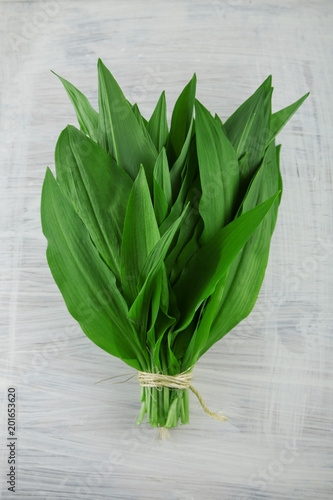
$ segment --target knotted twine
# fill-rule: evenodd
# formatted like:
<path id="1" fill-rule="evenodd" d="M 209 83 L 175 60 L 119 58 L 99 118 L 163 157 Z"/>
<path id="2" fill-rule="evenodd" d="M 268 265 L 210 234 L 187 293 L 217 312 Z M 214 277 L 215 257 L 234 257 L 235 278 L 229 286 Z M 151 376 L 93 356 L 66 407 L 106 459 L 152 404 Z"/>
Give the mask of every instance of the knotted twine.
<path id="1" fill-rule="evenodd" d="M 140 386 L 145 387 L 160 388 L 165 387 L 177 389 L 190 389 L 196 396 L 205 412 L 206 413 L 213 418 L 220 421 L 226 421 L 227 417 L 217 413 L 211 412 L 205 403 L 202 397 L 196 389 L 191 385 L 191 381 L 193 377 L 193 373 L 187 370 L 177 375 L 171 375 L 159 373 L 154 373 L 144 372 L 138 371 L 138 379 L 140 383 Z"/>

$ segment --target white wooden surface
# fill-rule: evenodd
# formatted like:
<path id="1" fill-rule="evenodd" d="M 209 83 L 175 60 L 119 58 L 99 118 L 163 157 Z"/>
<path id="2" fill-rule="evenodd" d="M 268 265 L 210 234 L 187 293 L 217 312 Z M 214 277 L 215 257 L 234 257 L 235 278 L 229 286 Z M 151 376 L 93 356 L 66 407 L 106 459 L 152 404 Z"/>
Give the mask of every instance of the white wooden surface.
<path id="1" fill-rule="evenodd" d="M 76 0 L 20 1 L 0 1 L 1 183 L 1 307 L 0 381 L 1 385 L 0 498 L 37 499 L 225 500 L 283 499 L 312 500 L 333 498 L 332 345 L 332 41 L 333 7 L 331 0 L 134 1 Z M 253 314 L 203 357 L 195 368 L 195 384 L 212 410 L 223 410 L 230 420 L 221 424 L 206 416 L 195 398 L 191 396 L 191 424 L 172 431 L 171 440 L 159 444 L 154 428 L 134 425 L 139 409 L 139 388 L 135 380 L 115 386 L 112 380 L 95 385 L 97 381 L 120 373 L 128 374 L 130 369 L 89 342 L 69 315 L 48 269 L 45 257 L 46 242 L 41 232 L 39 211 L 40 193 L 46 165 L 52 167 L 56 138 L 67 123 L 76 123 L 74 112 L 58 80 L 49 72 L 51 68 L 74 83 L 97 105 L 97 82 L 96 65 L 98 56 L 110 68 L 131 101 L 136 101 L 148 117 L 161 91 L 165 88 L 170 112 L 177 95 L 196 70 L 198 78 L 198 97 L 211 110 L 225 118 L 271 73 L 274 79 L 273 109 L 278 110 L 310 90 L 312 95 L 278 138 L 283 145 L 281 159 L 284 193 L 264 285 Z M 18 475 L 16 495 L 6 491 L 6 391 L 9 386 L 16 387 L 18 398 Z"/>

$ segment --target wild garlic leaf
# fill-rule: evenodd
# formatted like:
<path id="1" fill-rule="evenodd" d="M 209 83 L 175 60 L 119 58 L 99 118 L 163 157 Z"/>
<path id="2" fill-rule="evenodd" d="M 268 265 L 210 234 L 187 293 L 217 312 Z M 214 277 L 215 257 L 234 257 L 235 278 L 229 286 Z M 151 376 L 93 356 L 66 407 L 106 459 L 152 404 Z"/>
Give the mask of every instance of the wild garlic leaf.
<path id="1" fill-rule="evenodd" d="M 172 225 L 157 242 L 150 252 L 141 268 L 140 276 L 139 276 L 137 288 L 138 291 L 137 296 L 130 309 L 129 314 L 129 318 L 142 329 L 147 325 L 149 310 L 149 305 L 155 290 L 155 284 L 158 279 L 158 274 L 164 265 L 164 259 L 177 232 L 183 221 L 186 214 L 186 209 L 183 213 Z M 164 308 L 164 313 L 168 313 L 167 312 Z"/>
<path id="2" fill-rule="evenodd" d="M 199 247 L 199 238 L 202 233 L 203 225 L 198 209 L 198 205 L 200 200 L 198 193 L 200 193 L 200 182 L 199 175 L 197 175 L 185 199 L 185 203 L 189 204 L 189 209 L 183 224 L 181 226 L 178 238 L 174 246 L 171 250 L 166 260 L 167 269 L 169 273 L 171 286 L 175 283 L 186 264 Z"/>
<path id="3" fill-rule="evenodd" d="M 170 175 L 166 153 L 163 147 L 157 159 L 154 167 L 153 176 L 154 180 L 153 182 L 154 190 L 153 188 L 154 209 L 158 225 L 159 227 L 166 217 L 172 205 L 172 193 Z"/>
<path id="4" fill-rule="evenodd" d="M 124 295 L 129 305 L 136 299 L 138 292 L 137 286 L 140 273 L 150 252 L 159 240 L 160 236 L 147 181 L 144 169 L 142 165 L 134 183 L 128 201 L 125 218 L 122 242 L 121 257 L 121 281 Z"/>
<path id="5" fill-rule="evenodd" d="M 84 224 L 73 208 L 67 197 L 62 191 L 48 168 L 43 186 L 41 207 L 43 232 L 48 241 L 47 254 L 48 262 L 54 278 L 63 296 L 70 314 L 79 322 L 84 333 L 97 345 L 114 356 L 118 357 L 135 369 L 147 369 L 147 356 L 145 351 L 139 343 L 135 330 L 127 318 L 127 307 L 126 302 L 117 288 L 114 275 L 105 263 L 101 260 Z"/>
<path id="6" fill-rule="evenodd" d="M 212 326 L 210 339 L 203 348 L 202 354 L 247 316 L 253 308 L 258 296 L 262 283 L 267 265 L 270 245 L 277 218 L 280 197 L 278 197 L 262 223 L 242 250 L 230 267 L 217 313 Z M 242 214 L 247 212 L 270 197 L 277 190 L 281 191 L 282 187 L 279 166 L 279 152 L 280 148 L 271 143 L 266 153 L 261 167 L 255 176 L 242 204 Z"/>
<path id="7" fill-rule="evenodd" d="M 153 182 L 153 188 L 154 206 L 154 210 L 158 226 L 160 226 L 165 219 L 167 215 L 168 211 L 168 205 L 166 201 L 165 195 L 162 189 L 155 179 L 154 177 Z"/>
<path id="8" fill-rule="evenodd" d="M 194 313 L 202 302 L 204 300 L 213 293 L 218 282 L 223 276 L 228 269 L 234 259 L 259 225 L 275 201 L 279 193 L 278 193 L 252 210 L 242 215 L 220 230 L 204 245 L 198 250 L 186 267 L 178 281 L 175 285 L 174 289 L 182 317 L 178 326 L 179 329 L 186 327 L 193 318 Z"/>
<path id="9" fill-rule="evenodd" d="M 198 175 L 198 168 L 196 148 L 194 138 L 192 138 L 183 172 L 180 178 L 180 189 L 176 198 L 172 206 L 169 214 L 160 227 L 160 232 L 162 235 L 181 214 L 186 203 L 186 197 L 191 196 L 191 192 L 195 189 L 194 183 Z M 196 195 L 196 202 L 200 199 L 201 191 L 199 193 L 195 190 L 194 195 Z"/>
<path id="10" fill-rule="evenodd" d="M 270 128 L 267 140 L 267 146 L 271 145 L 270 144 L 276 136 L 282 129 L 289 120 L 305 100 L 309 96 L 309 92 L 302 97 L 294 103 L 290 105 L 271 115 L 270 124 Z"/>
<path id="11" fill-rule="evenodd" d="M 165 145 L 168 137 L 168 131 L 167 116 L 166 105 L 165 92 L 163 91 L 159 99 L 152 115 L 150 119 L 147 124 L 147 129 L 154 144 L 159 153 Z"/>
<path id="12" fill-rule="evenodd" d="M 169 139 L 169 147 L 172 151 L 168 151 L 168 155 L 173 156 L 173 163 L 178 158 L 181 153 L 192 123 L 194 102 L 196 89 L 196 75 L 194 74 L 191 80 L 185 87 L 176 101 L 172 115 Z"/>
<path id="13" fill-rule="evenodd" d="M 190 331 L 190 335 L 188 335 L 188 331 L 180 332 L 176 341 L 177 350 L 180 350 L 180 354 L 182 361 L 184 367 L 190 366 L 196 363 L 201 356 L 206 345 L 211 340 L 212 332 L 212 325 L 223 297 L 224 289 L 228 273 L 225 273 L 219 281 L 213 293 L 206 300 L 201 309 L 200 319 L 198 321 L 192 320 L 192 327 Z M 183 335 L 185 337 L 182 344 L 181 342 Z"/>
<path id="14" fill-rule="evenodd" d="M 87 228 L 91 237 L 104 260 L 119 280 L 120 274 L 120 259 L 124 221 L 126 208 L 125 202 L 129 197 L 133 182 L 127 174 L 115 164 L 114 160 L 96 143 L 72 126 L 67 126 L 60 135 L 55 149 L 55 160 L 57 179 L 63 190 L 69 197 L 75 209 Z"/>
<path id="15" fill-rule="evenodd" d="M 136 102 L 131 108 L 141 128 L 141 129 L 149 144 L 154 153 L 157 154 L 157 152 L 154 144 L 147 129 L 147 125 L 148 123 L 142 115 Z"/>
<path id="16" fill-rule="evenodd" d="M 240 195 L 244 196 L 248 184 L 253 176 L 261 161 L 265 150 L 268 135 L 271 106 L 271 98 L 273 90 L 271 86 L 271 75 L 263 83 L 252 96 L 243 103 L 228 120 L 224 123 L 223 128 L 237 152 L 239 160 L 244 154 L 248 154 L 247 160 L 248 170 L 245 172 L 240 172 Z"/>
<path id="17" fill-rule="evenodd" d="M 162 190 L 165 196 L 165 199 L 169 208 L 171 208 L 172 204 L 172 191 L 168 161 L 166 153 L 165 148 L 163 147 L 156 161 L 154 168 L 154 173 L 153 171 L 154 178 Z"/>
<path id="18" fill-rule="evenodd" d="M 99 58 L 98 64 L 99 86 L 99 144 L 114 157 L 119 167 L 125 170 L 130 176 L 134 180 L 139 172 L 140 164 L 144 164 L 148 184 L 152 190 L 152 186 L 153 168 L 156 160 L 157 154 L 152 147 L 136 118 L 128 102 L 116 81 L 109 71 Z"/>
<path id="19" fill-rule="evenodd" d="M 239 169 L 237 153 L 229 140 L 223 131 L 218 125 L 207 109 L 196 99 L 195 105 L 196 117 L 196 139 L 199 169 L 202 193 L 199 205 L 199 211 L 204 223 L 204 227 L 201 239 L 202 243 L 206 242 L 220 229 L 231 221 L 237 209 L 234 205 L 239 185 Z"/>
<path id="20" fill-rule="evenodd" d="M 95 141 L 97 141 L 98 131 L 98 115 L 97 111 L 93 108 L 87 98 L 73 85 L 69 82 L 52 71 L 53 74 L 59 78 L 63 85 L 74 107 L 81 130 Z"/>
<path id="21" fill-rule="evenodd" d="M 167 152 L 171 169 L 170 173 L 174 200 L 177 196 L 181 185 L 181 174 L 188 153 L 193 132 L 193 116 L 196 87 L 196 74 L 194 74 L 190 82 L 187 84 L 177 100 L 172 114 L 170 132 L 167 147 Z"/>

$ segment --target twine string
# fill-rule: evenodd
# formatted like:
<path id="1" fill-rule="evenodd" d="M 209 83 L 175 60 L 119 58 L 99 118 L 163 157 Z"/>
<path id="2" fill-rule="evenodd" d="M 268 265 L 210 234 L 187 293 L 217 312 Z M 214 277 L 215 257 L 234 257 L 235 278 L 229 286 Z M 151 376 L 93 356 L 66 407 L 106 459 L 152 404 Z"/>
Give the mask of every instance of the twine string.
<path id="1" fill-rule="evenodd" d="M 196 389 L 191 385 L 191 381 L 193 377 L 193 373 L 187 370 L 187 371 L 181 373 L 176 375 L 170 375 L 159 373 L 138 372 L 138 379 L 141 387 L 151 387 L 159 389 L 160 388 L 165 387 L 177 389 L 190 389 L 194 393 L 202 407 L 205 412 L 211 417 L 217 420 L 222 421 L 226 421 L 228 418 L 220 414 L 212 412 L 207 406 L 202 397 Z"/>

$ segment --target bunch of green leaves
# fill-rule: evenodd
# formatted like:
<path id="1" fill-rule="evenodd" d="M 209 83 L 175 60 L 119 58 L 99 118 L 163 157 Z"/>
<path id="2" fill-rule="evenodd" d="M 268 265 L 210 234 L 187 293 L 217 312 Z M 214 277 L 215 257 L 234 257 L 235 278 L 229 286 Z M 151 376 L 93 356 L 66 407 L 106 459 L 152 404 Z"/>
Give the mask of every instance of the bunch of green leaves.
<path id="1" fill-rule="evenodd" d="M 272 86 L 270 76 L 224 123 L 217 115 L 213 116 L 195 97 L 196 75 L 185 87 L 175 104 L 169 129 L 167 121 L 165 92 L 161 95 L 149 120 L 142 116 L 138 106 L 128 101 L 111 73 L 99 59 L 98 66 L 98 112 L 94 110 L 85 96 L 69 82 L 60 78 L 74 106 L 80 129 L 69 125 L 60 133 L 55 152 L 56 177 L 47 169 L 42 192 L 41 214 L 43 231 L 48 241 L 47 258 L 53 276 L 63 296 L 70 314 L 78 321 L 84 333 L 98 346 L 138 370 L 151 372 L 160 371 L 173 375 L 191 368 L 205 352 L 249 314 L 255 303 L 263 280 L 282 191 L 279 158 L 280 147 L 275 145 L 275 137 L 308 95 L 274 114 L 271 109 Z"/>

